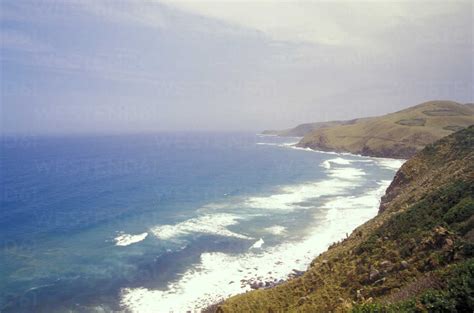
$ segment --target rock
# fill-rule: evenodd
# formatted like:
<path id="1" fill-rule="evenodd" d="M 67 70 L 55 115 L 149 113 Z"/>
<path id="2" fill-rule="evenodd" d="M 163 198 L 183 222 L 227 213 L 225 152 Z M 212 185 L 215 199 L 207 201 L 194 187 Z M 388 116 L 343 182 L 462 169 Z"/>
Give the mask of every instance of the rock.
<path id="1" fill-rule="evenodd" d="M 377 269 L 373 268 L 370 271 L 369 276 L 369 280 L 372 281 L 379 279 L 380 275 L 380 273 Z"/>
<path id="2" fill-rule="evenodd" d="M 383 272 L 388 272 L 393 270 L 393 263 L 391 261 L 385 260 L 381 262 L 380 265 L 383 270 Z"/>
<path id="3" fill-rule="evenodd" d="M 445 250 L 452 250 L 452 249 L 454 245 L 454 241 L 452 239 L 448 238 L 446 238 L 444 243 L 443 248 Z"/>
<path id="4" fill-rule="evenodd" d="M 407 261 L 403 260 L 400 264 L 402 269 L 407 269 L 409 265 Z"/>
<path id="5" fill-rule="evenodd" d="M 386 280 L 386 278 L 384 277 L 374 282 L 374 285 L 383 284 Z"/>
<path id="6" fill-rule="evenodd" d="M 295 269 L 293 269 L 291 273 L 288 276 L 288 278 L 294 278 L 302 276 L 305 272 L 306 271 L 302 271 Z"/>
<path id="7" fill-rule="evenodd" d="M 230 281 L 229 284 L 233 284 L 234 282 L 235 281 Z"/>
<path id="8" fill-rule="evenodd" d="M 380 265 L 385 268 L 388 267 L 390 267 L 392 264 L 393 263 L 387 260 L 385 260 L 381 262 Z"/>
<path id="9" fill-rule="evenodd" d="M 294 269 L 292 270 L 294 274 L 294 276 L 295 276 L 297 277 L 302 275 L 306 272 Z"/>

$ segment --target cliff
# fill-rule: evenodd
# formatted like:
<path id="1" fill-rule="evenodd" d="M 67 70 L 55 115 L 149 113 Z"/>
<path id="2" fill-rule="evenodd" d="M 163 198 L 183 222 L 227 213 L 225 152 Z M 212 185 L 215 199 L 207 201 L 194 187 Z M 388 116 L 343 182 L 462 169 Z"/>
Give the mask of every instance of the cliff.
<path id="1" fill-rule="evenodd" d="M 377 117 L 355 120 L 351 123 L 330 126 L 313 130 L 305 134 L 303 139 L 299 142 L 298 146 L 311 148 L 317 150 L 327 151 L 346 152 L 370 156 L 398 158 L 409 158 L 428 144 L 470 125 L 474 124 L 474 111 L 472 105 L 458 103 L 450 101 L 429 101 L 401 111 Z"/>
<path id="2" fill-rule="evenodd" d="M 314 260 L 304 274 L 276 287 L 258 290 L 232 297 L 217 307 L 217 312 L 423 312 L 473 312 L 474 305 L 474 125 L 427 146 L 404 164 L 398 172 L 382 200 L 378 215 L 359 227 L 346 239 L 333 245 Z"/>

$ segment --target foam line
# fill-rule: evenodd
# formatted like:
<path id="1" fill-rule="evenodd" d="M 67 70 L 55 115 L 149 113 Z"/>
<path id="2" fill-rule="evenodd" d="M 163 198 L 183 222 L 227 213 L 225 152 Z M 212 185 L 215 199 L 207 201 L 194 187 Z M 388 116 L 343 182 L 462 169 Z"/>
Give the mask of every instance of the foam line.
<path id="1" fill-rule="evenodd" d="M 313 227 L 303 239 L 292 242 L 286 242 L 277 246 L 260 249 L 252 249 L 246 253 L 238 255 L 233 255 L 222 253 L 202 253 L 199 265 L 189 269 L 177 280 L 169 284 L 166 290 L 155 290 L 144 288 L 127 288 L 122 290 L 121 301 L 122 305 L 133 312 L 167 312 L 171 311 L 180 312 L 199 310 L 232 295 L 251 290 L 250 285 L 255 282 L 277 282 L 281 279 L 285 279 L 295 270 L 305 270 L 314 257 L 325 250 L 330 244 L 343 238 L 359 225 L 377 214 L 379 199 L 388 185 L 390 181 L 381 181 L 378 187 L 362 195 L 342 198 L 337 197 L 327 202 L 322 208 L 326 212 L 324 221 Z"/>

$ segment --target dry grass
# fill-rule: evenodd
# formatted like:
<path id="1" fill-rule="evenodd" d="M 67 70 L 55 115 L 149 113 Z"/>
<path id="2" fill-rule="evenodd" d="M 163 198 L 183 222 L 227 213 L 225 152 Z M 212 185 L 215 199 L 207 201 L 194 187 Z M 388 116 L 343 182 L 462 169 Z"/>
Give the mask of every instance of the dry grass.
<path id="1" fill-rule="evenodd" d="M 346 152 L 374 156 L 402 158 L 409 158 L 428 144 L 450 134 L 455 130 L 474 124 L 474 112 L 471 106 L 448 101 L 431 101 L 401 111 L 378 117 L 360 120 L 348 125 L 339 125 L 315 130 L 305 135 L 298 145 L 319 150 Z"/>

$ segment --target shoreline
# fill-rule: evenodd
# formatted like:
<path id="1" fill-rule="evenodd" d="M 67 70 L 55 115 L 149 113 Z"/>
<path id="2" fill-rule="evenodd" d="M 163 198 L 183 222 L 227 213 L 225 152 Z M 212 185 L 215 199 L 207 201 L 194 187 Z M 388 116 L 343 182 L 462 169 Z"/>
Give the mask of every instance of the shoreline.
<path id="1" fill-rule="evenodd" d="M 378 205 L 372 206 L 373 212 L 354 222 L 354 216 L 350 214 L 347 214 L 352 217 L 345 221 L 338 218 L 341 209 L 335 209 L 329 214 L 329 219 L 314 228 L 311 232 L 310 238 L 315 239 L 313 243 L 321 243 L 320 237 L 325 237 L 323 231 L 335 226 L 339 226 L 343 224 L 344 231 L 341 230 L 339 234 L 331 237 L 332 240 L 325 241 L 323 245 L 319 249 L 313 248 L 313 255 L 304 268 L 292 268 L 285 278 L 280 279 L 277 281 L 262 279 L 253 280 L 251 279 L 244 282 L 249 284 L 250 288 L 241 293 L 231 295 L 214 303 L 203 309 L 201 312 L 214 312 L 213 309 L 226 300 L 234 296 L 247 293 L 255 290 L 266 289 L 270 289 L 286 283 L 305 274 L 312 261 L 322 254 L 330 249 L 330 247 L 345 240 L 359 227 L 374 217 L 378 215 Z M 358 198 L 370 198 L 376 202 L 380 203 L 380 200 L 391 181 L 386 181 L 385 184 L 381 184 L 378 190 L 373 190 L 373 194 L 365 193 Z M 350 196 L 342 197 L 337 201 L 340 202 L 348 200 L 352 200 L 359 197 Z M 356 200 L 357 206 L 353 211 L 356 212 L 359 210 L 358 204 Z M 349 222 L 350 226 L 346 225 L 349 219 L 354 223 Z"/>
<path id="2" fill-rule="evenodd" d="M 259 280 L 250 280 L 244 282 L 249 283 L 251 290 L 247 290 L 240 294 L 244 294 L 253 291 L 261 289 L 271 289 L 288 282 L 303 275 L 307 272 L 308 268 L 302 270 L 294 269 L 288 274 L 286 278 L 277 281 Z M 373 156 L 356 154 L 348 152 L 342 152 L 318 150 L 307 147 L 300 147 L 296 145 L 299 143 L 287 144 L 275 144 L 278 146 L 311 152 L 321 153 L 333 155 L 358 157 L 368 159 L 374 159 L 386 161 L 404 161 L 397 167 L 397 171 L 407 160 L 407 159 Z M 313 260 L 323 253 L 329 250 L 331 246 L 337 243 L 342 242 L 346 239 L 360 226 L 379 214 L 378 210 L 377 208 L 377 213 L 373 216 L 367 219 L 346 233 L 345 237 L 331 243 L 321 252 L 314 256 Z M 226 298 L 212 304 L 205 308 L 201 309 L 202 313 L 214 313 L 218 307 L 228 299 L 239 294 L 234 294 Z M 383 189 L 383 193 L 380 193 L 378 200 L 380 204 L 382 199 L 386 190 L 393 181 L 393 177 Z M 270 136 L 283 137 L 277 135 L 261 135 L 264 136 Z"/>
<path id="3" fill-rule="evenodd" d="M 342 155 L 346 154 L 358 156 L 362 157 L 381 158 L 404 160 L 406 161 L 409 158 L 386 155 L 376 155 L 368 153 L 366 154 L 355 153 L 345 150 L 329 149 L 325 150 L 315 149 L 308 146 L 301 146 L 299 145 L 304 137 L 292 136 L 283 136 L 276 134 L 264 134 L 260 133 L 256 135 L 259 137 L 268 137 L 291 138 L 298 138 L 298 142 L 294 143 L 293 145 L 295 149 L 308 150 L 315 151 L 323 153 L 331 153 L 342 154 Z"/>
<path id="4" fill-rule="evenodd" d="M 319 214 L 318 219 L 324 218 L 324 222 L 313 223 L 302 238 L 297 241 L 284 241 L 275 246 L 234 256 L 223 253 L 204 253 L 201 257 L 201 262 L 197 267 L 182 274 L 183 279 L 170 283 L 167 290 L 151 290 L 144 288 L 122 290 L 122 306 L 134 312 L 152 312 L 151 308 L 158 303 L 175 310 L 201 310 L 205 312 L 209 308 L 233 296 L 257 289 L 267 289 L 275 287 L 303 274 L 314 259 L 335 243 L 345 239 L 352 231 L 378 214 L 378 210 L 381 199 L 393 178 L 377 182 L 377 187 L 368 188 L 361 194 L 353 194 L 351 189 L 344 189 L 343 195 L 337 192 L 326 201 L 314 214 Z M 349 153 L 341 153 L 303 149 L 287 143 L 273 144 L 287 148 L 333 155 L 337 158 L 325 160 L 320 166 L 332 174 L 318 183 L 323 193 L 336 188 L 346 188 L 364 180 L 365 171 L 360 172 L 360 168 L 352 163 L 373 161 L 379 168 L 384 168 L 395 172 L 401 165 L 399 159 L 381 158 L 356 155 Z M 204 282 L 209 288 L 203 291 L 199 291 L 197 296 L 191 286 L 198 285 L 203 286 Z M 343 156 L 355 157 L 363 160 L 354 160 L 344 159 Z M 318 191 L 310 189 L 309 192 L 316 196 Z M 346 217 L 341 220 L 341 213 Z M 385 164 L 380 161 L 390 161 Z M 174 294 L 168 294 L 171 289 Z M 214 276 L 207 276 L 210 272 Z"/>

